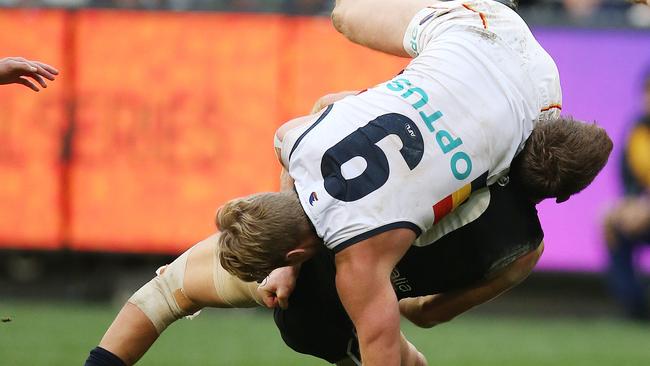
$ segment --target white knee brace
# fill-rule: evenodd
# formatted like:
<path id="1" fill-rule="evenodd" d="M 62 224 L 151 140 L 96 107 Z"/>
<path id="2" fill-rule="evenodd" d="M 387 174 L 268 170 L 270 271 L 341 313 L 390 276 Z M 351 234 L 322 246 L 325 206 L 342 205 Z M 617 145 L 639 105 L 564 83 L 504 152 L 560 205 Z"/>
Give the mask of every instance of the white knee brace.
<path id="1" fill-rule="evenodd" d="M 142 287 L 129 299 L 129 302 L 137 306 L 152 322 L 159 334 L 169 325 L 175 321 L 185 316 L 190 315 L 202 308 L 190 300 L 183 292 L 183 282 L 185 275 L 186 265 L 190 250 L 188 250 L 166 267 L 160 268 L 157 276 Z"/>

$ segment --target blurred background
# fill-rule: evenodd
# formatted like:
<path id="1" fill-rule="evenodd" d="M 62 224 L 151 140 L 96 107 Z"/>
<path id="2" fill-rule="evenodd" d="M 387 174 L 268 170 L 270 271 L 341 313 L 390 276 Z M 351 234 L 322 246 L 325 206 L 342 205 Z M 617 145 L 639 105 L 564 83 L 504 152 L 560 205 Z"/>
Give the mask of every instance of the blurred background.
<path id="1" fill-rule="evenodd" d="M 19 85 L 0 86 L 0 365 L 81 365 L 127 297 L 152 276 L 154 270 L 212 232 L 215 209 L 228 199 L 254 192 L 276 190 L 279 170 L 271 147 L 274 130 L 287 119 L 307 113 L 317 98 L 327 93 L 369 87 L 390 78 L 407 64 L 407 60 L 380 54 L 349 43 L 332 28 L 328 16 L 334 1 L 322 0 L 0 0 L 0 57 L 21 56 L 56 66 L 62 73 L 47 89 L 36 94 Z M 523 0 L 519 11 L 559 66 L 564 94 L 563 113 L 604 126 L 615 141 L 615 149 L 605 170 L 588 189 L 561 206 L 549 201 L 538 206 L 545 231 L 546 251 L 537 271 L 516 290 L 442 327 L 422 331 L 406 325 L 406 332 L 434 365 L 650 365 L 650 327 L 647 301 L 650 266 L 650 203 L 650 7 L 617 0 Z M 294 354 L 280 341 L 268 312 L 218 310 L 172 327 L 141 363 L 147 365 L 321 365 L 325 362 Z"/>

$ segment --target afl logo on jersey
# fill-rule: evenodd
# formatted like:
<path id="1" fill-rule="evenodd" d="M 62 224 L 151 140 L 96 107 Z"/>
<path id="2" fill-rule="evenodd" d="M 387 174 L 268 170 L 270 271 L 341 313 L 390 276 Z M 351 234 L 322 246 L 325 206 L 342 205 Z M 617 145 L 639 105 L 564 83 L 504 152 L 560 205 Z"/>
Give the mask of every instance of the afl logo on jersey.
<path id="1" fill-rule="evenodd" d="M 312 192 L 309 198 L 309 203 L 312 207 L 315 201 L 318 201 L 318 198 L 316 192 Z"/>

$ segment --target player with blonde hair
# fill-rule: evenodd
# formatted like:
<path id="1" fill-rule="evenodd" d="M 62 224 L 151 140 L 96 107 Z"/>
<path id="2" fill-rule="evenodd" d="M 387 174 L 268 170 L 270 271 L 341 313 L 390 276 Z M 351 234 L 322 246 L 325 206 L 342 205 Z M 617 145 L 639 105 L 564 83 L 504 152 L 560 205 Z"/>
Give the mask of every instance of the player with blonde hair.
<path id="1" fill-rule="evenodd" d="M 333 16 L 334 25 L 352 41 L 392 54 L 416 57 L 400 76 L 362 93 L 348 96 L 309 116 L 291 121 L 278 130 L 276 146 L 285 169 L 285 192 L 260 194 L 229 202 L 218 211 L 217 224 L 222 232 L 215 240 L 220 262 L 193 262 L 192 252 L 169 267 L 156 283 L 143 287 L 118 316 L 91 358 L 113 355 L 130 363 L 138 358 L 168 323 L 205 305 L 234 304 L 220 296 L 232 289 L 221 280 L 205 281 L 190 280 L 190 271 L 201 267 L 221 273 L 225 270 L 244 280 L 261 280 L 271 275 L 262 288 L 266 304 L 286 303 L 300 265 L 297 287 L 288 310 L 276 310 L 276 319 L 286 342 L 294 349 L 338 361 L 342 344 L 336 343 L 336 358 L 327 351 L 328 341 L 347 341 L 345 336 L 319 339 L 320 331 L 327 335 L 335 321 L 307 327 L 308 322 L 334 318 L 348 324 L 343 331 L 357 336 L 363 365 L 426 364 L 420 353 L 406 344 L 399 331 L 399 311 L 421 326 L 432 326 L 508 289 L 526 276 L 541 254 L 541 231 L 534 206 L 541 199 L 555 197 L 559 203 L 587 186 L 606 162 L 612 143 L 602 128 L 559 117 L 561 99 L 558 72 L 550 56 L 538 45 L 521 19 L 505 6 L 486 0 L 441 2 L 416 0 L 338 1 Z M 447 240 L 462 243 L 479 243 L 462 255 L 490 256 L 477 277 L 454 289 L 436 289 L 435 280 L 463 278 L 463 256 L 453 250 L 466 247 L 441 245 Z M 304 279 L 330 278 L 327 302 L 318 302 L 320 311 L 315 317 L 310 306 L 320 291 L 298 291 Z M 310 258 L 319 258 L 331 254 L 330 271 L 310 271 Z M 479 255 L 482 241 L 512 245 L 507 251 L 492 249 Z M 436 250 L 445 247 L 459 260 L 436 263 L 447 258 Z M 211 290 L 212 300 L 200 297 L 193 287 Z M 333 252 L 321 251 L 321 239 Z M 444 267 L 448 276 L 435 270 Z M 500 209 L 513 210 L 504 216 Z M 523 144 L 530 137 L 534 144 Z"/>
<path id="2" fill-rule="evenodd" d="M 204 307 L 241 308 L 265 305 L 275 308 L 275 319 L 284 340 L 295 351 L 315 356 L 338 365 L 361 365 L 356 333 L 336 294 L 334 259 L 330 252 L 322 249 L 314 253 L 314 257 L 302 264 L 297 282 L 293 283 L 293 275 L 286 279 L 287 271 L 274 271 L 261 285 L 256 282 L 244 282 L 226 272 L 220 265 L 218 239 L 221 234 L 217 233 L 197 244 L 169 265 L 160 270 L 158 275 L 134 294 L 120 312 L 86 362 L 86 366 L 123 366 L 135 363 L 171 323 Z M 538 261 L 543 249 L 543 235 L 533 202 L 529 201 L 517 182 L 513 181 L 503 186 L 495 185 L 483 193 L 492 196 L 489 205 L 479 218 L 441 238 L 436 245 L 410 248 L 390 274 L 402 315 L 418 326 L 428 328 L 451 320 L 458 315 L 499 295 L 524 280 Z M 400 344 L 402 365 L 426 366 L 426 359 L 401 335 Z"/>
<path id="3" fill-rule="evenodd" d="M 506 179 L 514 158 L 519 182 L 533 202 L 553 197 L 560 203 L 586 187 L 605 164 L 613 145 L 605 131 L 596 126 L 560 117 L 561 95 L 558 70 L 553 60 L 538 43 L 522 19 L 507 6 L 488 0 L 438 2 L 428 0 L 338 1 L 332 16 L 335 27 L 353 42 L 394 55 L 415 57 L 401 74 L 362 93 L 343 98 L 318 113 L 289 122 L 276 133 L 280 160 L 294 182 L 295 195 L 271 193 L 230 201 L 218 212 L 222 267 L 244 280 L 260 280 L 277 267 L 301 264 L 314 253 L 318 237 L 335 253 L 336 287 L 342 303 L 356 327 L 364 365 L 400 365 L 399 307 L 390 282 L 390 273 L 411 245 L 426 246 L 435 243 L 439 238 L 477 218 L 486 208 L 490 197 L 478 194 L 485 186 Z M 304 212 L 300 225 L 287 225 L 284 212 L 270 212 L 258 207 L 264 200 L 281 200 L 290 208 L 301 206 Z M 278 248 L 285 239 L 300 237 L 312 225 L 315 233 L 293 248 Z M 259 241 L 256 233 L 277 232 L 277 241 Z M 240 217 L 253 224 L 250 232 L 241 232 Z M 284 250 L 284 257 L 269 254 Z"/>

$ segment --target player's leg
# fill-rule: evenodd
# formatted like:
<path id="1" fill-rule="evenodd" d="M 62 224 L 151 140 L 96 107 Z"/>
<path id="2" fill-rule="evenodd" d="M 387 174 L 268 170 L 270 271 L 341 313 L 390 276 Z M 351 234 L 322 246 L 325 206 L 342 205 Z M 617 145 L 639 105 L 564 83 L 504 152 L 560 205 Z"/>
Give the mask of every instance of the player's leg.
<path id="1" fill-rule="evenodd" d="M 366 47 L 397 56 L 410 57 L 404 49 L 403 42 L 406 29 L 411 21 L 418 12 L 428 6 L 439 3 L 437 0 L 337 0 L 336 5 L 332 13 L 332 20 L 335 28 L 350 40 Z"/>
<path id="2" fill-rule="evenodd" d="M 244 308 L 264 306 L 262 300 L 257 291 L 258 284 L 254 282 L 245 282 L 227 272 L 220 264 L 217 239 L 220 234 L 216 233 L 198 244 L 194 247 L 188 259 L 183 286 L 184 293 L 194 302 L 204 307 L 229 308 Z"/>
<path id="3" fill-rule="evenodd" d="M 141 358 L 144 354 L 158 338 L 159 333 L 147 315 L 134 304 L 127 302 L 120 311 L 96 348 L 91 351 L 90 355 L 86 361 L 85 366 L 112 366 L 131 365 Z"/>
<path id="4" fill-rule="evenodd" d="M 161 268 L 158 275 L 134 294 L 120 311 L 100 342 L 99 347 L 93 350 L 86 362 L 86 366 L 112 366 L 131 365 L 141 358 L 168 325 L 185 316 L 190 315 L 205 307 L 249 307 L 261 305 L 261 301 L 256 291 L 257 284 L 244 282 L 230 275 L 221 267 L 217 257 L 216 239 L 219 234 L 215 234 L 194 246 L 169 265 Z"/>

